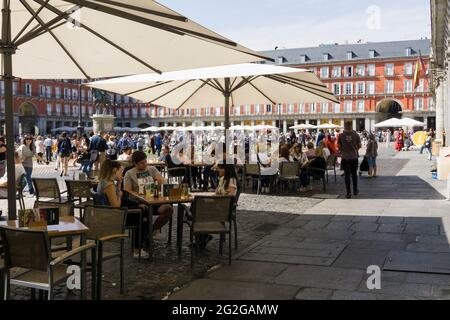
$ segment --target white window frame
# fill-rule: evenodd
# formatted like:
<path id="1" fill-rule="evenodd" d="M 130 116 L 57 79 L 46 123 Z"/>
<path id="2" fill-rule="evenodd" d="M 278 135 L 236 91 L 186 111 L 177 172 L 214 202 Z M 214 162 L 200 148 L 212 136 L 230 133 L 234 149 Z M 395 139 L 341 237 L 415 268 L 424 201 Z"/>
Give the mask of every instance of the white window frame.
<path id="1" fill-rule="evenodd" d="M 55 112 L 56 116 L 61 116 L 62 106 L 61 104 L 57 103 L 55 106 Z"/>
<path id="2" fill-rule="evenodd" d="M 55 97 L 56 99 L 60 99 L 61 97 L 61 87 L 55 87 Z"/>
<path id="3" fill-rule="evenodd" d="M 339 66 L 334 66 L 332 69 L 332 77 L 335 78 L 340 78 L 342 73 L 342 68 Z"/>
<path id="4" fill-rule="evenodd" d="M 406 64 L 405 62 L 404 69 L 404 75 L 409 76 L 413 75 L 413 70 L 414 68 L 413 63 L 409 62 L 407 62 Z"/>
<path id="5" fill-rule="evenodd" d="M 333 88 L 333 94 L 338 96 L 342 94 L 341 87 L 341 83 L 333 83 L 332 90 Z"/>
<path id="6" fill-rule="evenodd" d="M 334 113 L 341 113 L 341 104 L 339 103 L 335 103 L 334 106 Z"/>
<path id="7" fill-rule="evenodd" d="M 354 90 L 353 88 L 353 84 L 352 82 L 348 82 L 344 84 L 344 95 L 353 95 Z M 347 89 L 351 88 L 350 89 L 350 90 Z"/>
<path id="8" fill-rule="evenodd" d="M 347 113 L 353 113 L 353 101 L 350 100 L 349 102 L 348 100 L 344 102 L 344 112 Z"/>
<path id="9" fill-rule="evenodd" d="M 310 113 L 313 114 L 317 113 L 317 107 L 316 103 L 311 103 L 309 104 L 310 108 Z"/>
<path id="10" fill-rule="evenodd" d="M 69 116 L 71 115 L 71 106 L 69 104 L 65 104 L 64 107 L 64 115 Z"/>
<path id="11" fill-rule="evenodd" d="M 358 100 L 357 103 L 357 112 L 360 113 L 364 113 L 365 111 L 365 100 Z"/>
<path id="12" fill-rule="evenodd" d="M 407 93 L 413 93 L 413 81 L 414 80 L 406 79 L 404 81 L 404 92 Z"/>
<path id="13" fill-rule="evenodd" d="M 395 65 L 392 63 L 388 63 L 386 64 L 385 65 L 385 76 L 394 76 L 395 74 Z"/>
<path id="14" fill-rule="evenodd" d="M 46 97 L 46 89 L 45 85 L 39 85 L 39 96 L 42 97 Z"/>
<path id="15" fill-rule="evenodd" d="M 329 77 L 329 67 L 321 67 L 320 70 L 320 78 L 324 79 L 328 79 Z"/>
<path id="16" fill-rule="evenodd" d="M 53 114 L 53 105 L 51 103 L 47 103 L 47 115 L 50 116 Z"/>
<path id="17" fill-rule="evenodd" d="M 373 95 L 376 94 L 376 86 L 375 82 L 371 81 L 370 81 L 366 83 L 366 90 L 367 94 Z"/>
<path id="18" fill-rule="evenodd" d="M 357 65 L 356 70 L 356 76 L 363 77 L 365 77 L 366 72 L 365 71 L 366 66 L 364 65 Z"/>
<path id="19" fill-rule="evenodd" d="M 321 112 L 325 114 L 328 114 L 329 112 L 329 103 L 322 103 L 321 106 Z"/>
<path id="20" fill-rule="evenodd" d="M 367 70 L 368 76 L 372 77 L 376 76 L 376 65 L 374 64 L 371 64 L 367 65 Z"/>
<path id="21" fill-rule="evenodd" d="M 305 113 L 305 104 L 303 103 L 299 103 L 298 106 L 298 113 L 302 114 Z"/>
<path id="22" fill-rule="evenodd" d="M 32 96 L 32 84 L 28 83 L 26 83 L 25 86 L 25 96 Z"/>
<path id="23" fill-rule="evenodd" d="M 388 94 L 393 94 L 395 90 L 395 82 L 392 80 L 386 80 L 385 83 L 385 93 Z"/>
<path id="24" fill-rule="evenodd" d="M 422 97 L 416 97 L 414 100 L 414 110 L 417 111 L 423 111 L 424 109 L 424 98 Z"/>
<path id="25" fill-rule="evenodd" d="M 364 95 L 366 92 L 366 86 L 365 82 L 357 82 L 356 85 L 356 94 L 360 95 Z M 362 90 L 360 90 L 361 88 L 361 84 L 362 86 Z"/>

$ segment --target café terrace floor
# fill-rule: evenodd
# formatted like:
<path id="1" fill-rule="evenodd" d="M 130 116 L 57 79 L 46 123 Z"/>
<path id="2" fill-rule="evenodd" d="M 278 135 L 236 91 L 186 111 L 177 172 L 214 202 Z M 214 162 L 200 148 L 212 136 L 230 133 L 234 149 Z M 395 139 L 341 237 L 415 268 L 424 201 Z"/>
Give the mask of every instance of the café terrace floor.
<path id="1" fill-rule="evenodd" d="M 157 242 L 153 260 L 139 262 L 132 257 L 131 250 L 126 250 L 125 267 L 125 295 L 119 295 L 119 265 L 114 260 L 104 264 L 103 299 L 216 299 L 220 300 L 308 299 L 450 299 L 450 202 L 446 201 L 446 181 L 432 180 L 430 171 L 433 163 L 416 151 L 397 154 L 382 146 L 378 163 L 380 178 L 368 179 L 366 174 L 360 179 L 360 196 L 350 200 L 345 199 L 345 185 L 339 171 L 337 184 L 331 176 L 326 196 L 319 185 L 314 185 L 314 191 L 301 196 L 297 194 L 267 195 L 241 194 L 238 216 L 239 250 L 234 253 L 232 267 L 227 264 L 227 245 L 221 258 L 218 254 L 217 236 L 197 259 L 193 271 L 190 266 L 190 249 L 188 245 L 188 229 L 186 225 L 181 259 L 176 255 L 175 234 L 171 245 Z M 369 290 L 366 284 L 367 268 L 373 264 L 381 268 L 381 290 Z M 58 177 L 53 166 L 35 166 L 35 177 Z M 78 291 L 70 292 L 62 285 L 57 291 L 56 299 L 78 299 Z M 29 290 L 13 288 L 13 299 L 29 299 Z M 6 201 L 0 201 L 0 209 L 6 210 Z M 32 207 L 34 199 L 26 198 L 27 205 Z"/>

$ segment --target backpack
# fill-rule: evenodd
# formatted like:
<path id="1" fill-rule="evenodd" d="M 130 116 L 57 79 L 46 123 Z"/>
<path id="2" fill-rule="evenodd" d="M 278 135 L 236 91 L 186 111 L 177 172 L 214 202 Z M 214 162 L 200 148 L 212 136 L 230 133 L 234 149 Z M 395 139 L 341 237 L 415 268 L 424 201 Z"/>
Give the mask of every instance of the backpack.
<path id="1" fill-rule="evenodd" d="M 113 144 L 109 144 L 108 147 L 107 151 L 106 149 L 106 153 L 109 157 L 113 157 L 117 155 L 117 151 L 116 147 Z"/>
<path id="2" fill-rule="evenodd" d="M 67 139 L 66 139 L 62 140 L 62 141 L 60 145 L 60 153 L 66 154 L 70 153 L 71 147 L 70 141 L 69 143 Z"/>

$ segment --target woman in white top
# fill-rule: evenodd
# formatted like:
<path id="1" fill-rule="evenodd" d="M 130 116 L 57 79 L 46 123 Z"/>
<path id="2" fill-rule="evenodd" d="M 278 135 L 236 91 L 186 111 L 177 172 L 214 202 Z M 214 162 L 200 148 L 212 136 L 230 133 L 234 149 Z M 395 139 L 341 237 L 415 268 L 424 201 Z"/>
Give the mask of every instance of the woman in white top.
<path id="1" fill-rule="evenodd" d="M 37 155 L 42 158 L 45 150 L 45 148 L 42 137 L 40 136 L 38 136 L 35 142 L 35 151 Z M 45 164 L 40 160 L 38 158 L 37 163 L 40 164 Z"/>

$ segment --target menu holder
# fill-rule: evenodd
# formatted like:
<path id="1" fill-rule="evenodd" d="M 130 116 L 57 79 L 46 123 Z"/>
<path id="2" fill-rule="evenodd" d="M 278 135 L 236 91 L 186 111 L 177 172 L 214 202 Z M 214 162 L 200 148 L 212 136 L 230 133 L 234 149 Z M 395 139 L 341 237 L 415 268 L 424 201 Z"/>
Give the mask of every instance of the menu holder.
<path id="1" fill-rule="evenodd" d="M 44 227 L 48 225 L 59 225 L 59 208 L 41 208 L 39 209 L 31 209 L 19 210 L 18 213 L 19 228 L 32 227 Z"/>

